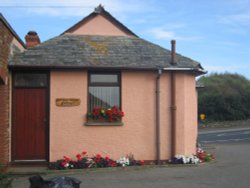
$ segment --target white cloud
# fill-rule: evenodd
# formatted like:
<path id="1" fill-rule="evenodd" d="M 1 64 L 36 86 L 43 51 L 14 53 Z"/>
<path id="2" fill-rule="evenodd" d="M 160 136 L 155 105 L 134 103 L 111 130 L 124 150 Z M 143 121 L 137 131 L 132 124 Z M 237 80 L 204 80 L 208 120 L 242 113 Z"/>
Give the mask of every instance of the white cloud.
<path id="1" fill-rule="evenodd" d="M 161 27 L 158 27 L 151 29 L 147 31 L 147 32 L 152 34 L 155 38 L 160 39 L 167 40 L 174 39 L 184 41 L 196 41 L 201 39 L 201 37 L 197 36 L 180 36 L 175 33 L 177 32 L 167 30 L 167 29 Z M 176 24 L 175 28 L 178 28 L 182 27 L 181 26 L 180 24 L 178 27 L 177 26 Z M 175 26 L 171 27 L 174 28 L 174 27 Z"/>
<path id="2" fill-rule="evenodd" d="M 148 31 L 148 32 L 152 34 L 158 39 L 171 39 L 175 38 L 175 33 L 171 31 L 167 31 L 161 28 L 154 28 Z"/>
<path id="3" fill-rule="evenodd" d="M 221 16 L 219 18 L 219 24 L 223 24 L 223 26 L 226 26 L 226 31 L 237 35 L 246 35 L 249 33 L 250 23 L 250 13 L 249 11 L 247 12 L 240 13 L 236 14 L 233 14 Z"/>
<path id="4" fill-rule="evenodd" d="M 250 23 L 250 12 L 243 12 L 245 13 L 234 14 L 222 16 L 220 18 L 220 22 L 225 24 L 236 25 L 249 25 Z"/>
<path id="5" fill-rule="evenodd" d="M 237 42 L 231 41 L 217 41 L 213 43 L 217 45 L 223 46 L 226 47 L 224 46 L 233 47 L 237 47 L 241 45 Z"/>

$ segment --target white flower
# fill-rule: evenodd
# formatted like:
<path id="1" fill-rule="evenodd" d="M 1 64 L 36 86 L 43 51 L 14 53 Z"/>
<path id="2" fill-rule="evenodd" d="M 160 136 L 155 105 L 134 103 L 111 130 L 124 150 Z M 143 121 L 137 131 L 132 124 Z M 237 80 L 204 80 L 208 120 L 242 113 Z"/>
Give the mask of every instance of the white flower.
<path id="1" fill-rule="evenodd" d="M 198 157 L 197 159 L 196 155 L 193 160 L 194 164 L 198 164 L 200 161 Z"/>
<path id="2" fill-rule="evenodd" d="M 182 160 L 184 164 L 186 164 L 188 159 L 187 157 L 182 157 Z"/>
<path id="3" fill-rule="evenodd" d="M 203 153 L 205 151 L 203 149 L 199 148 L 197 148 L 197 152 L 199 153 Z"/>
<path id="4" fill-rule="evenodd" d="M 120 158 L 120 159 L 116 161 L 116 162 L 124 167 L 124 166 L 128 166 L 130 163 L 129 158 L 123 157 Z"/>
<path id="5" fill-rule="evenodd" d="M 194 155 L 184 156 L 186 155 L 176 155 L 175 158 L 178 159 L 182 159 L 182 160 L 184 164 L 198 164 L 200 161 L 198 157 Z"/>

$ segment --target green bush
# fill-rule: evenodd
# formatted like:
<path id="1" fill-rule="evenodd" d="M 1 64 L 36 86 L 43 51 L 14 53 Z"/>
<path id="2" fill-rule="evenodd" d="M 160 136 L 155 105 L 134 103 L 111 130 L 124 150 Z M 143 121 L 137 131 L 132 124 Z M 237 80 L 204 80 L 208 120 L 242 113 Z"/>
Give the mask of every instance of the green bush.
<path id="1" fill-rule="evenodd" d="M 212 74 L 208 76 L 201 77 L 198 81 L 198 83 L 206 86 L 198 91 L 199 98 L 198 102 L 199 110 L 199 114 L 202 113 L 206 114 L 207 120 L 214 121 L 236 120 L 240 120 L 249 119 L 250 117 L 250 81 L 241 75 L 225 73 L 226 74 Z"/>

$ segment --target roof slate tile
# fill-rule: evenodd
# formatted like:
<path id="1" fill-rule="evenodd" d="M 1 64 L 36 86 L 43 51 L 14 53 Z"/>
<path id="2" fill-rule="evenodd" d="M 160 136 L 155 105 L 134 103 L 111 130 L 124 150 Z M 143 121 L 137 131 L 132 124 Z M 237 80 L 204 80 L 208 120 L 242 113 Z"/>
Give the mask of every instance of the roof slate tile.
<path id="1" fill-rule="evenodd" d="M 15 55 L 9 62 L 9 67 L 50 67 L 57 68 L 55 67 L 66 68 L 70 67 L 79 68 L 106 68 L 128 68 L 155 69 L 159 67 L 201 68 L 199 63 L 191 59 L 178 54 L 176 54 L 177 65 L 171 65 L 171 53 L 170 51 L 159 46 L 137 37 L 121 36 L 98 36 L 65 34 L 51 39 L 39 45 L 29 49 L 22 53 Z"/>

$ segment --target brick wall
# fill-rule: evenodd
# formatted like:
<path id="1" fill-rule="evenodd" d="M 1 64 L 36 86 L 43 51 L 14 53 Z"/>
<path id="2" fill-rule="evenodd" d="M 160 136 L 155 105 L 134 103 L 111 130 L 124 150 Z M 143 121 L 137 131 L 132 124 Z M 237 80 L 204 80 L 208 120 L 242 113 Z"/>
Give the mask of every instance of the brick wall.
<path id="1" fill-rule="evenodd" d="M 9 82 L 5 83 L 1 82 L 0 85 L 0 163 L 3 164 L 7 164 L 9 156 L 9 145 L 10 143 L 9 132 Z M 0 22 L 0 67 L 6 74 L 8 73 L 7 64 L 8 59 L 10 51 L 11 43 L 13 37 L 11 33 L 1 19 Z"/>

